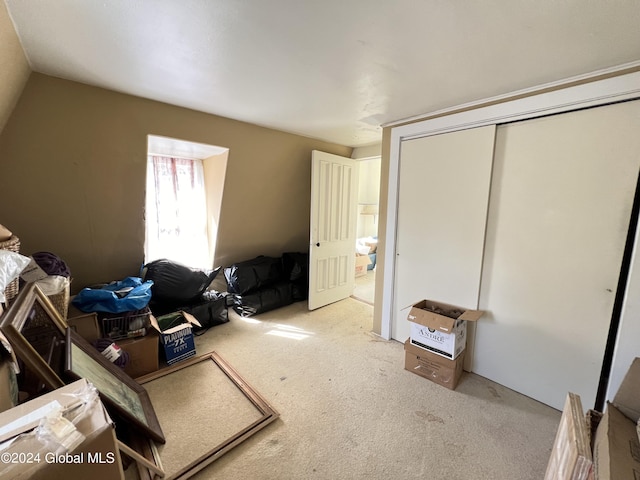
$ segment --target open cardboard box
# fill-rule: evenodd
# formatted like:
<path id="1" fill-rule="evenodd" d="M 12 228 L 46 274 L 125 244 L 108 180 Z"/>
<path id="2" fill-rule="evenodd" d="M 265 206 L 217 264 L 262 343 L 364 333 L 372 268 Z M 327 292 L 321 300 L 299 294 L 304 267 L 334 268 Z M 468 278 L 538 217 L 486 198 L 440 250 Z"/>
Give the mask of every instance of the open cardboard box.
<path id="1" fill-rule="evenodd" d="M 150 315 L 151 325 L 157 330 L 160 335 L 160 342 L 163 346 L 166 363 L 170 365 L 196 355 L 195 343 L 192 325 L 201 326 L 197 319 L 192 315 L 184 311 L 180 311 L 181 316 L 181 320 L 179 324 L 168 327 L 161 326 L 154 315 Z"/>
<path id="2" fill-rule="evenodd" d="M 450 359 L 456 359 L 466 347 L 466 339 L 467 321 L 477 321 L 485 312 L 480 310 L 469 310 L 465 308 L 429 300 L 421 300 L 411 306 L 407 319 L 410 323 L 410 343 L 415 346 L 421 348 Z"/>
<path id="3" fill-rule="evenodd" d="M 17 463 L 5 462 L 0 463 L 0 478 L 13 478 L 24 473 L 24 478 L 50 480 L 63 480 L 75 478 L 89 478 L 93 480 L 107 480 L 124 479 L 124 475 L 113 422 L 97 396 L 90 402 L 85 402 L 81 394 L 88 389 L 88 381 L 82 379 L 0 413 L 0 451 L 8 458 L 23 459 Z M 75 429 L 85 438 L 78 446 L 70 451 L 51 452 L 50 445 L 45 443 L 32 433 L 34 429 L 47 414 L 60 407 L 72 413 L 76 410 Z"/>

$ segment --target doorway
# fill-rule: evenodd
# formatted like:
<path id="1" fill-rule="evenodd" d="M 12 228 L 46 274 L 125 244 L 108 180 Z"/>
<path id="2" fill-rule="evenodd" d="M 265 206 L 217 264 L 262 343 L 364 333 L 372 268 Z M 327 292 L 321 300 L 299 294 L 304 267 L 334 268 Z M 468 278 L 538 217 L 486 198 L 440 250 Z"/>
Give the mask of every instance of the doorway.
<path id="1" fill-rule="evenodd" d="M 358 159 L 359 180 L 358 193 L 358 201 L 356 221 L 356 251 L 360 254 L 369 256 L 369 263 L 364 271 L 356 275 L 353 297 L 371 305 L 375 304 L 375 282 L 377 258 L 377 251 L 379 216 L 379 203 L 381 156 L 375 156 Z"/>

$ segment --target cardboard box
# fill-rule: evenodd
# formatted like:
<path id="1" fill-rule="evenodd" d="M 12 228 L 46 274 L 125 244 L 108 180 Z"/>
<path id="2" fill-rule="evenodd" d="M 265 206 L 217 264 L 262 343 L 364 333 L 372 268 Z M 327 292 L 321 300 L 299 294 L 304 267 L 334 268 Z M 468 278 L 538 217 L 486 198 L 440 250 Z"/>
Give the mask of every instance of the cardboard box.
<path id="1" fill-rule="evenodd" d="M 155 330 L 151 330 L 146 336 L 115 341 L 118 346 L 129 355 L 129 359 L 124 369 L 125 373 L 134 378 L 156 371 L 159 367 L 159 335 Z"/>
<path id="2" fill-rule="evenodd" d="M 152 315 L 150 316 L 151 324 L 160 334 L 160 342 L 163 347 L 164 356 L 168 366 L 196 355 L 196 351 L 192 325 L 202 326 L 197 319 L 187 312 L 181 311 L 182 319 L 180 324 L 166 328 L 161 328 L 156 318 Z"/>
<path id="3" fill-rule="evenodd" d="M 22 473 L 31 480 L 63 480 L 75 478 L 89 478 L 93 480 L 106 480 L 125 479 L 113 423 L 102 403 L 96 397 L 96 401 L 83 404 L 85 410 L 69 408 L 78 404 L 78 397 L 74 395 L 87 388 L 88 382 L 83 379 L 60 388 L 20 405 L 0 414 L 0 450 L 6 455 L 26 460 L 18 463 L 0 462 L 0 478 L 14 478 Z M 75 416 L 74 425 L 78 432 L 86 438 L 76 447 L 68 452 L 60 452 L 56 455 L 37 436 L 32 434 L 33 430 L 47 414 L 57 407 L 61 407 Z"/>
<path id="4" fill-rule="evenodd" d="M 640 445 L 636 428 L 636 423 L 627 417 L 614 405 L 608 403 L 604 415 L 597 429 L 594 447 L 595 478 L 599 480 L 635 480 L 640 478 Z"/>
<path id="5" fill-rule="evenodd" d="M 368 254 L 356 254 L 355 269 L 355 277 L 366 275 L 367 271 L 367 267 L 371 262 Z"/>
<path id="6" fill-rule="evenodd" d="M 97 314 L 95 312 L 78 315 L 71 318 L 67 318 L 67 324 L 83 338 L 89 342 L 92 343 L 101 338 L 101 334 Z"/>
<path id="7" fill-rule="evenodd" d="M 457 386 L 462 374 L 464 354 L 459 355 L 455 360 L 451 360 L 417 347 L 411 344 L 408 338 L 404 345 L 405 353 L 405 369 L 409 371 L 432 381 L 449 389 L 454 390 Z"/>
<path id="8" fill-rule="evenodd" d="M 612 402 L 607 404 L 604 414 L 597 428 L 593 452 L 595 478 L 599 480 L 637 480 L 640 476 L 640 444 L 637 431 L 637 425 L 640 415 L 640 358 L 635 358 Z"/>
<path id="9" fill-rule="evenodd" d="M 464 308 L 429 300 L 422 300 L 412 305 L 407 317 L 410 323 L 410 341 L 412 345 L 453 360 L 457 358 L 466 347 L 466 339 L 467 321 L 477 321 L 485 312 L 478 310 L 468 310 Z"/>

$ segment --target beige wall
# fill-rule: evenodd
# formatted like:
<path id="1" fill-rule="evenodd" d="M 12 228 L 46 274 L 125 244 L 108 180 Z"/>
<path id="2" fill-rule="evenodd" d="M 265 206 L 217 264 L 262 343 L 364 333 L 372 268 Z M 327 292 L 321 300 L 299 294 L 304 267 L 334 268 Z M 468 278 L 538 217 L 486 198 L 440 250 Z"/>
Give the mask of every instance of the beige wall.
<path id="1" fill-rule="evenodd" d="M 220 222 L 220 218 L 227 164 L 229 152 L 227 150 L 222 154 L 214 155 L 203 160 L 203 170 L 206 195 L 208 220 L 207 218 L 207 229 L 209 244 L 209 251 L 212 256 L 211 263 L 215 264 L 215 256 L 218 234 L 218 227 Z"/>
<path id="2" fill-rule="evenodd" d="M 0 221 L 20 237 L 24 254 L 45 250 L 57 254 L 67 262 L 74 278 L 72 291 L 90 284 L 137 274 L 143 261 L 144 231 L 144 200 L 147 135 L 153 134 L 230 148 L 219 222 L 216 265 L 225 265 L 261 254 L 278 255 L 285 251 L 306 251 L 308 243 L 310 197 L 310 156 L 313 149 L 349 157 L 353 149 L 81 84 L 33 73 L 0 137 Z"/>
<path id="3" fill-rule="evenodd" d="M 31 71 L 15 31 L 4 2 L 0 2 L 0 132 L 2 131 L 26 83 Z"/>

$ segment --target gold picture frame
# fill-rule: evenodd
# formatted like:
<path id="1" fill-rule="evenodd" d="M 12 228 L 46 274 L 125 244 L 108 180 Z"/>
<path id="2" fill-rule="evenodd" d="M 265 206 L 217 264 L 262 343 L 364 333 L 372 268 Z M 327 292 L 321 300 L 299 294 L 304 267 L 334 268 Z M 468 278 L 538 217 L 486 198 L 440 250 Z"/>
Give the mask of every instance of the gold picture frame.
<path id="1" fill-rule="evenodd" d="M 21 366 L 23 377 L 27 378 L 29 374 L 35 375 L 38 384 L 31 393 L 39 394 L 46 389 L 52 390 L 66 385 L 62 379 L 64 363 L 64 352 L 65 332 L 67 327 L 66 320 L 62 318 L 49 299 L 35 283 L 28 283 L 20 291 L 18 295 L 2 317 L 0 324 L 0 329 L 12 346 Z"/>

